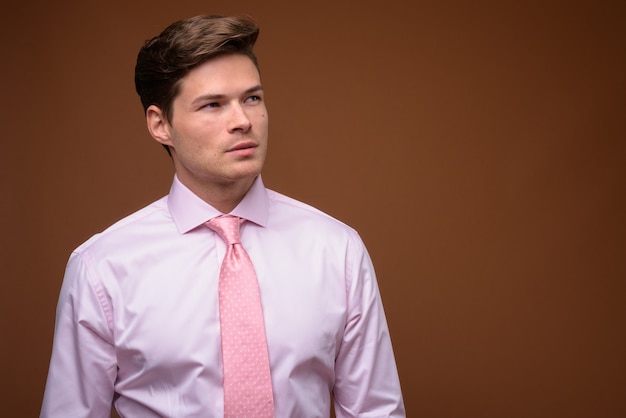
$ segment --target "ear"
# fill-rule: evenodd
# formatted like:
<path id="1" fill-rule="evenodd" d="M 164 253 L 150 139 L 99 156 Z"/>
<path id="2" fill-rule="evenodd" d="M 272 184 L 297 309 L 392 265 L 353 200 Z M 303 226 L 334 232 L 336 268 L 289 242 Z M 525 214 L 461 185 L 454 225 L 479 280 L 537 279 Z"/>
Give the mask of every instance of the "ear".
<path id="1" fill-rule="evenodd" d="M 168 146 L 173 146 L 170 133 L 170 127 L 161 109 L 154 105 L 150 105 L 146 111 L 146 117 L 147 127 L 152 137 L 161 144 Z"/>

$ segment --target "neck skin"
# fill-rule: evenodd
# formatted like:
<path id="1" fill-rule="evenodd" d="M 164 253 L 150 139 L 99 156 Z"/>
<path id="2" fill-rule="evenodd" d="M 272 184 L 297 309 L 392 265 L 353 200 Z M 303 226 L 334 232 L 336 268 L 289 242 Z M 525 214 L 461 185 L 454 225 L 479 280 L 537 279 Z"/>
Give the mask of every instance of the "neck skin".
<path id="1" fill-rule="evenodd" d="M 250 180 L 251 181 L 233 183 L 215 184 L 211 184 L 201 190 L 190 189 L 198 196 L 207 203 L 223 213 L 226 214 L 230 213 L 242 200 L 252 185 L 254 179 Z"/>
<path id="2" fill-rule="evenodd" d="M 179 181 L 195 194 L 204 201 L 216 209 L 225 214 L 229 213 L 239 204 L 250 188 L 257 176 L 231 181 L 226 180 L 220 181 L 216 181 L 212 179 L 201 182 L 195 179 L 185 175 L 185 171 L 181 170 L 176 170 Z"/>

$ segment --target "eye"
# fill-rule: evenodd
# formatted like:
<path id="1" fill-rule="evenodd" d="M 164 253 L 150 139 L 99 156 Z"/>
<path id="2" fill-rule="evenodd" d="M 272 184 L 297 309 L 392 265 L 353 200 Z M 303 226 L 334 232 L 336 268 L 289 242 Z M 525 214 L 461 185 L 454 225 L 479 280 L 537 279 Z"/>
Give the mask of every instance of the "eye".
<path id="1" fill-rule="evenodd" d="M 202 106 L 204 108 L 216 108 L 220 107 L 220 103 L 216 102 L 209 102 Z"/>
<path id="2" fill-rule="evenodd" d="M 252 95 L 254 96 L 250 96 L 244 101 L 247 103 L 252 103 L 256 102 L 261 101 L 261 97 L 257 95 Z"/>

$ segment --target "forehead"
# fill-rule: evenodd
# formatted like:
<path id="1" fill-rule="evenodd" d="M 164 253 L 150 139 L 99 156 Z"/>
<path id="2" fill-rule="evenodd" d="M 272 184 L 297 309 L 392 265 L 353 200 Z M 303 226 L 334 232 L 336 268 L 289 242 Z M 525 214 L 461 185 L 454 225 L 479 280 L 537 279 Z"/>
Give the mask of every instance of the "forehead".
<path id="1" fill-rule="evenodd" d="M 260 85 L 260 74 L 255 64 L 248 56 L 240 54 L 230 54 L 216 57 L 206 61 L 190 70 L 181 80 L 180 85 L 180 96 L 186 96 L 200 94 L 218 94 L 222 95 L 231 94 L 235 94 L 246 90 L 253 86 Z"/>

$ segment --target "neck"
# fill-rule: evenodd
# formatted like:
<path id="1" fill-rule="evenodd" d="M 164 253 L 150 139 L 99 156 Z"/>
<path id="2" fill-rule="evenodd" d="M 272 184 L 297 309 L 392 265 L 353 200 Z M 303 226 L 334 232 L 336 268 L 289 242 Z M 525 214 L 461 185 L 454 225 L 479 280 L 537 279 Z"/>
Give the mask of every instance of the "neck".
<path id="1" fill-rule="evenodd" d="M 250 188 L 256 178 L 256 176 L 251 179 L 246 179 L 229 182 L 225 181 L 223 182 L 207 181 L 202 183 L 198 183 L 185 178 L 178 177 L 182 184 L 183 184 L 204 201 L 216 209 L 225 214 L 229 213 L 239 204 Z"/>

